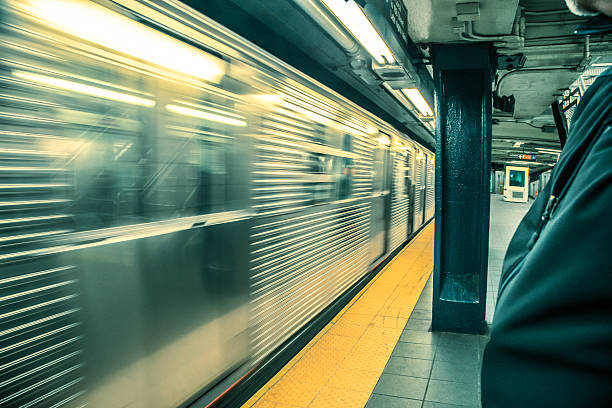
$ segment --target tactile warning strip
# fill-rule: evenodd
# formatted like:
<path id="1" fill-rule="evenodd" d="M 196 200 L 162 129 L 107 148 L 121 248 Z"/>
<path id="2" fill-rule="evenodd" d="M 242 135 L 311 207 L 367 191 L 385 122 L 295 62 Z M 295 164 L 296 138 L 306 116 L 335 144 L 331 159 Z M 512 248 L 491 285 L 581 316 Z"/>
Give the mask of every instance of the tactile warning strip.
<path id="1" fill-rule="evenodd" d="M 241 408 L 305 408 L 328 407 L 359 408 L 364 407 L 384 368 L 433 269 L 434 239 L 434 222 L 425 228 L 367 285 L 351 301 L 342 311 L 263 387 L 248 401 Z"/>

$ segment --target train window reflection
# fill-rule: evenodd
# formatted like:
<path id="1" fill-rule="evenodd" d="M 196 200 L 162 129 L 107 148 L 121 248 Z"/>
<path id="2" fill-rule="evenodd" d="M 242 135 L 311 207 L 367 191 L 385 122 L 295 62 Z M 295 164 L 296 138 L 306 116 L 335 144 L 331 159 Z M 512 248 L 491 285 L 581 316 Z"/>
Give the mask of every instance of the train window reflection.
<path id="1" fill-rule="evenodd" d="M 382 192 L 385 188 L 384 172 L 385 162 L 384 164 L 386 150 L 384 145 L 380 145 L 375 148 L 374 157 L 374 180 L 373 186 L 374 192 Z"/>
<path id="2" fill-rule="evenodd" d="M 352 179 L 354 175 L 354 166 L 352 148 L 352 135 L 339 133 L 335 129 L 327 127 L 321 124 L 317 124 L 312 137 L 314 143 L 308 156 L 309 182 L 311 193 L 311 203 L 316 204 L 349 198 L 352 194 Z"/>
<path id="3" fill-rule="evenodd" d="M 351 195 L 352 189 L 353 162 L 353 159 L 349 157 L 343 157 L 338 159 L 341 163 L 338 186 L 339 194 L 339 199 L 346 199 Z M 352 136 L 349 134 L 345 134 L 343 137 L 343 143 L 342 150 L 346 152 L 352 152 Z"/>
<path id="4" fill-rule="evenodd" d="M 333 157 L 317 152 L 313 152 L 310 156 L 310 168 L 311 176 L 312 200 L 314 204 L 329 201 L 333 198 L 334 189 L 332 172 L 333 166 Z"/>
<path id="5" fill-rule="evenodd" d="M 312 203 L 315 204 L 325 202 L 331 200 L 333 191 L 333 178 L 331 174 L 333 166 L 333 157 L 319 151 L 313 151 L 309 153 L 308 164 L 310 176 L 308 179 L 310 186 Z M 311 138 L 314 143 L 318 145 L 325 145 L 326 133 L 326 128 L 322 123 L 317 123 Z"/>
<path id="6" fill-rule="evenodd" d="M 4 67 L 3 102 L 8 110 L 20 113 L 2 127 L 14 140 L 5 142 L 24 160 L 14 162 L 14 177 L 26 177 L 28 181 L 19 192 L 24 207 L 30 203 L 38 208 L 45 203 L 62 231 L 81 231 L 134 224 L 237 209 L 245 193 L 237 186 L 239 178 L 232 173 L 235 152 L 240 149 L 234 141 L 248 124 L 244 111 L 236 108 L 237 100 L 230 89 L 207 88 L 178 80 L 173 75 L 165 76 L 158 71 L 154 75 L 119 64 L 105 50 L 108 63 L 104 63 L 91 45 L 83 46 L 77 40 L 67 46 L 44 34 L 51 29 L 38 26 L 40 40 L 18 37 L 19 47 L 3 49 L 9 59 L 23 61 L 22 68 Z M 39 213 L 28 207 L 23 213 Z M 250 92 L 248 87 L 241 85 L 240 91 Z M 59 204 L 68 215 L 58 213 Z M 36 54 L 27 50 L 40 50 Z"/>
<path id="7" fill-rule="evenodd" d="M 404 185 L 405 185 L 404 189 L 405 195 L 409 197 L 413 195 L 412 170 L 412 150 L 407 148 L 406 155 L 404 165 Z"/>

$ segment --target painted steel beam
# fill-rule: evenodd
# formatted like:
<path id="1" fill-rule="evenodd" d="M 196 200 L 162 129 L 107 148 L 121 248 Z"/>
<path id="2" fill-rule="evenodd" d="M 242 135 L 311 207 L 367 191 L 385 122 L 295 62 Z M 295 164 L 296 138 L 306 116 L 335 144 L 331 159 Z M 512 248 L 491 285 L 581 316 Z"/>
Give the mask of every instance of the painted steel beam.
<path id="1" fill-rule="evenodd" d="M 434 289 L 432 330 L 465 333 L 482 333 L 486 330 L 485 315 L 487 283 L 492 127 L 492 99 L 491 80 L 493 49 L 489 44 L 479 43 L 466 45 L 437 45 L 432 47 L 432 58 L 434 70 L 437 127 L 436 132 L 436 203 Z"/>

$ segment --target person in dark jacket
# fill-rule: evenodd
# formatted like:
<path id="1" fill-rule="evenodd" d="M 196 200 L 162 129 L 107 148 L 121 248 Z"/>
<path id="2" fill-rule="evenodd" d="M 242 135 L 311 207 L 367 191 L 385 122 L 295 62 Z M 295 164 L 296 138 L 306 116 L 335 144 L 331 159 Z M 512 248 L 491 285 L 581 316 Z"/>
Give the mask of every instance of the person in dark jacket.
<path id="1" fill-rule="evenodd" d="M 490 332 L 490 340 L 484 352 L 481 376 L 483 407 L 612 407 L 612 67 L 601 75 L 582 97 L 573 115 L 568 138 L 547 186 L 539 195 L 517 229 L 509 245 L 504 262 L 495 314 Z M 575 12 L 601 12 L 594 27 L 582 27 L 586 30 L 608 29 L 612 28 L 612 0 L 568 0 Z"/>

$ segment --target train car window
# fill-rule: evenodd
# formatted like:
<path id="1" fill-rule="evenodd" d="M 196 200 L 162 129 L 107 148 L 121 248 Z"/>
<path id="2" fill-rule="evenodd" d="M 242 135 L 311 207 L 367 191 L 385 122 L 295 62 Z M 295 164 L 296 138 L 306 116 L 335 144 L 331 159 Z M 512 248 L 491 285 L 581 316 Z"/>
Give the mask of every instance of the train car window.
<path id="1" fill-rule="evenodd" d="M 376 194 L 382 192 L 386 190 L 387 172 L 385 167 L 385 163 L 387 152 L 387 145 L 382 144 L 378 144 L 374 150 L 374 169 L 373 186 L 373 190 Z"/>
<path id="2" fill-rule="evenodd" d="M 405 197 L 406 193 L 405 194 L 404 173 L 404 158 L 402 154 L 397 154 L 394 158 L 393 181 L 392 185 L 394 197 Z"/>
<path id="3" fill-rule="evenodd" d="M 233 198 L 228 187 L 232 149 L 233 129 L 228 125 L 163 109 L 130 109 L 112 104 L 108 106 L 92 108 L 97 120 L 106 124 L 105 128 L 87 131 L 89 148 L 79 150 L 72 159 L 72 166 L 75 173 L 75 204 L 77 229 L 87 229 L 123 225 L 224 211 Z M 157 97 L 157 105 L 166 105 L 161 97 Z M 167 85 L 160 81 L 158 88 Z M 77 111 L 71 117 L 78 117 Z M 86 105 L 81 97 L 81 105 Z"/>
<path id="4" fill-rule="evenodd" d="M 2 67 L 4 93 L 10 96 L 8 109 L 19 111 L 23 120 L 16 117 L 4 127 L 15 135 L 14 140 L 24 152 L 32 152 L 29 161 L 46 169 L 35 184 L 38 188 L 23 192 L 24 202 L 41 203 L 60 203 L 71 215 L 60 218 L 67 224 L 63 230 L 86 230 L 142 223 L 221 211 L 238 202 L 234 197 L 238 188 L 227 186 L 232 180 L 232 156 L 238 147 L 235 141 L 248 122 L 235 106 L 237 102 L 229 90 L 215 93 L 194 83 L 184 82 L 174 74 L 159 69 L 150 75 L 144 70 L 131 70 L 129 63 L 118 65 L 110 52 L 105 51 L 103 59 L 91 45 L 81 47 L 76 41 L 70 47 L 42 34 L 36 39 L 24 36 L 17 39 L 21 47 L 12 47 L 5 57 L 24 62 L 18 69 Z M 36 54 L 28 53 L 29 49 L 45 51 Z M 53 59 L 45 59 L 40 55 L 52 55 Z M 15 166 L 17 171 L 28 166 Z M 249 92 L 244 85 L 240 91 Z M 37 28 L 44 34 L 46 28 Z"/>
<path id="5" fill-rule="evenodd" d="M 314 151 L 309 153 L 309 173 L 308 183 L 310 186 L 312 204 L 317 204 L 330 201 L 334 198 L 335 189 L 333 175 L 334 161 L 334 157 L 324 153 Z M 326 143 L 326 128 L 323 124 L 317 123 L 312 136 L 312 141 L 316 144 L 324 146 Z"/>
<path id="6" fill-rule="evenodd" d="M 130 106 L 75 94 L 64 95 L 58 94 L 56 96 L 63 107 L 53 115 L 70 115 L 72 126 L 63 133 L 66 138 L 65 143 L 72 143 L 79 146 L 66 159 L 66 168 L 73 173 L 73 204 L 75 228 L 81 230 L 123 225 L 142 222 L 143 207 L 140 193 L 142 176 L 140 165 L 145 148 L 143 121 L 143 114 L 147 114 L 146 110 L 136 106 Z"/>
<path id="7" fill-rule="evenodd" d="M 391 136 L 381 131 L 376 138 L 376 144 L 374 147 L 373 168 L 374 172 L 373 177 L 373 193 L 379 193 L 389 192 L 393 187 L 393 159 L 390 148 L 392 139 Z"/>
<path id="8" fill-rule="evenodd" d="M 354 160 L 353 155 L 353 135 L 346 133 L 340 133 L 335 129 L 316 122 L 310 139 L 314 145 L 308 154 L 307 163 L 308 174 L 306 183 L 311 196 L 310 203 L 316 204 L 349 198 L 353 193 Z"/>
<path id="9" fill-rule="evenodd" d="M 412 193 L 412 185 L 413 187 L 412 178 L 412 150 L 407 148 L 406 152 L 406 156 L 404 162 L 404 191 L 406 196 L 410 196 Z"/>
<path id="10" fill-rule="evenodd" d="M 339 195 L 339 199 L 345 199 L 351 196 L 352 192 L 353 161 L 353 159 L 349 157 L 341 157 L 337 159 L 341 162 L 338 186 Z M 349 134 L 344 134 L 342 142 L 342 150 L 346 152 L 352 152 L 352 136 Z"/>
<path id="11" fill-rule="evenodd" d="M 228 199 L 228 156 L 231 152 L 231 130 L 225 125 L 212 122 L 204 119 L 170 111 L 164 113 L 165 123 L 153 143 L 152 153 L 153 159 L 143 187 L 147 216 L 156 219 L 163 219 L 224 211 Z"/>

